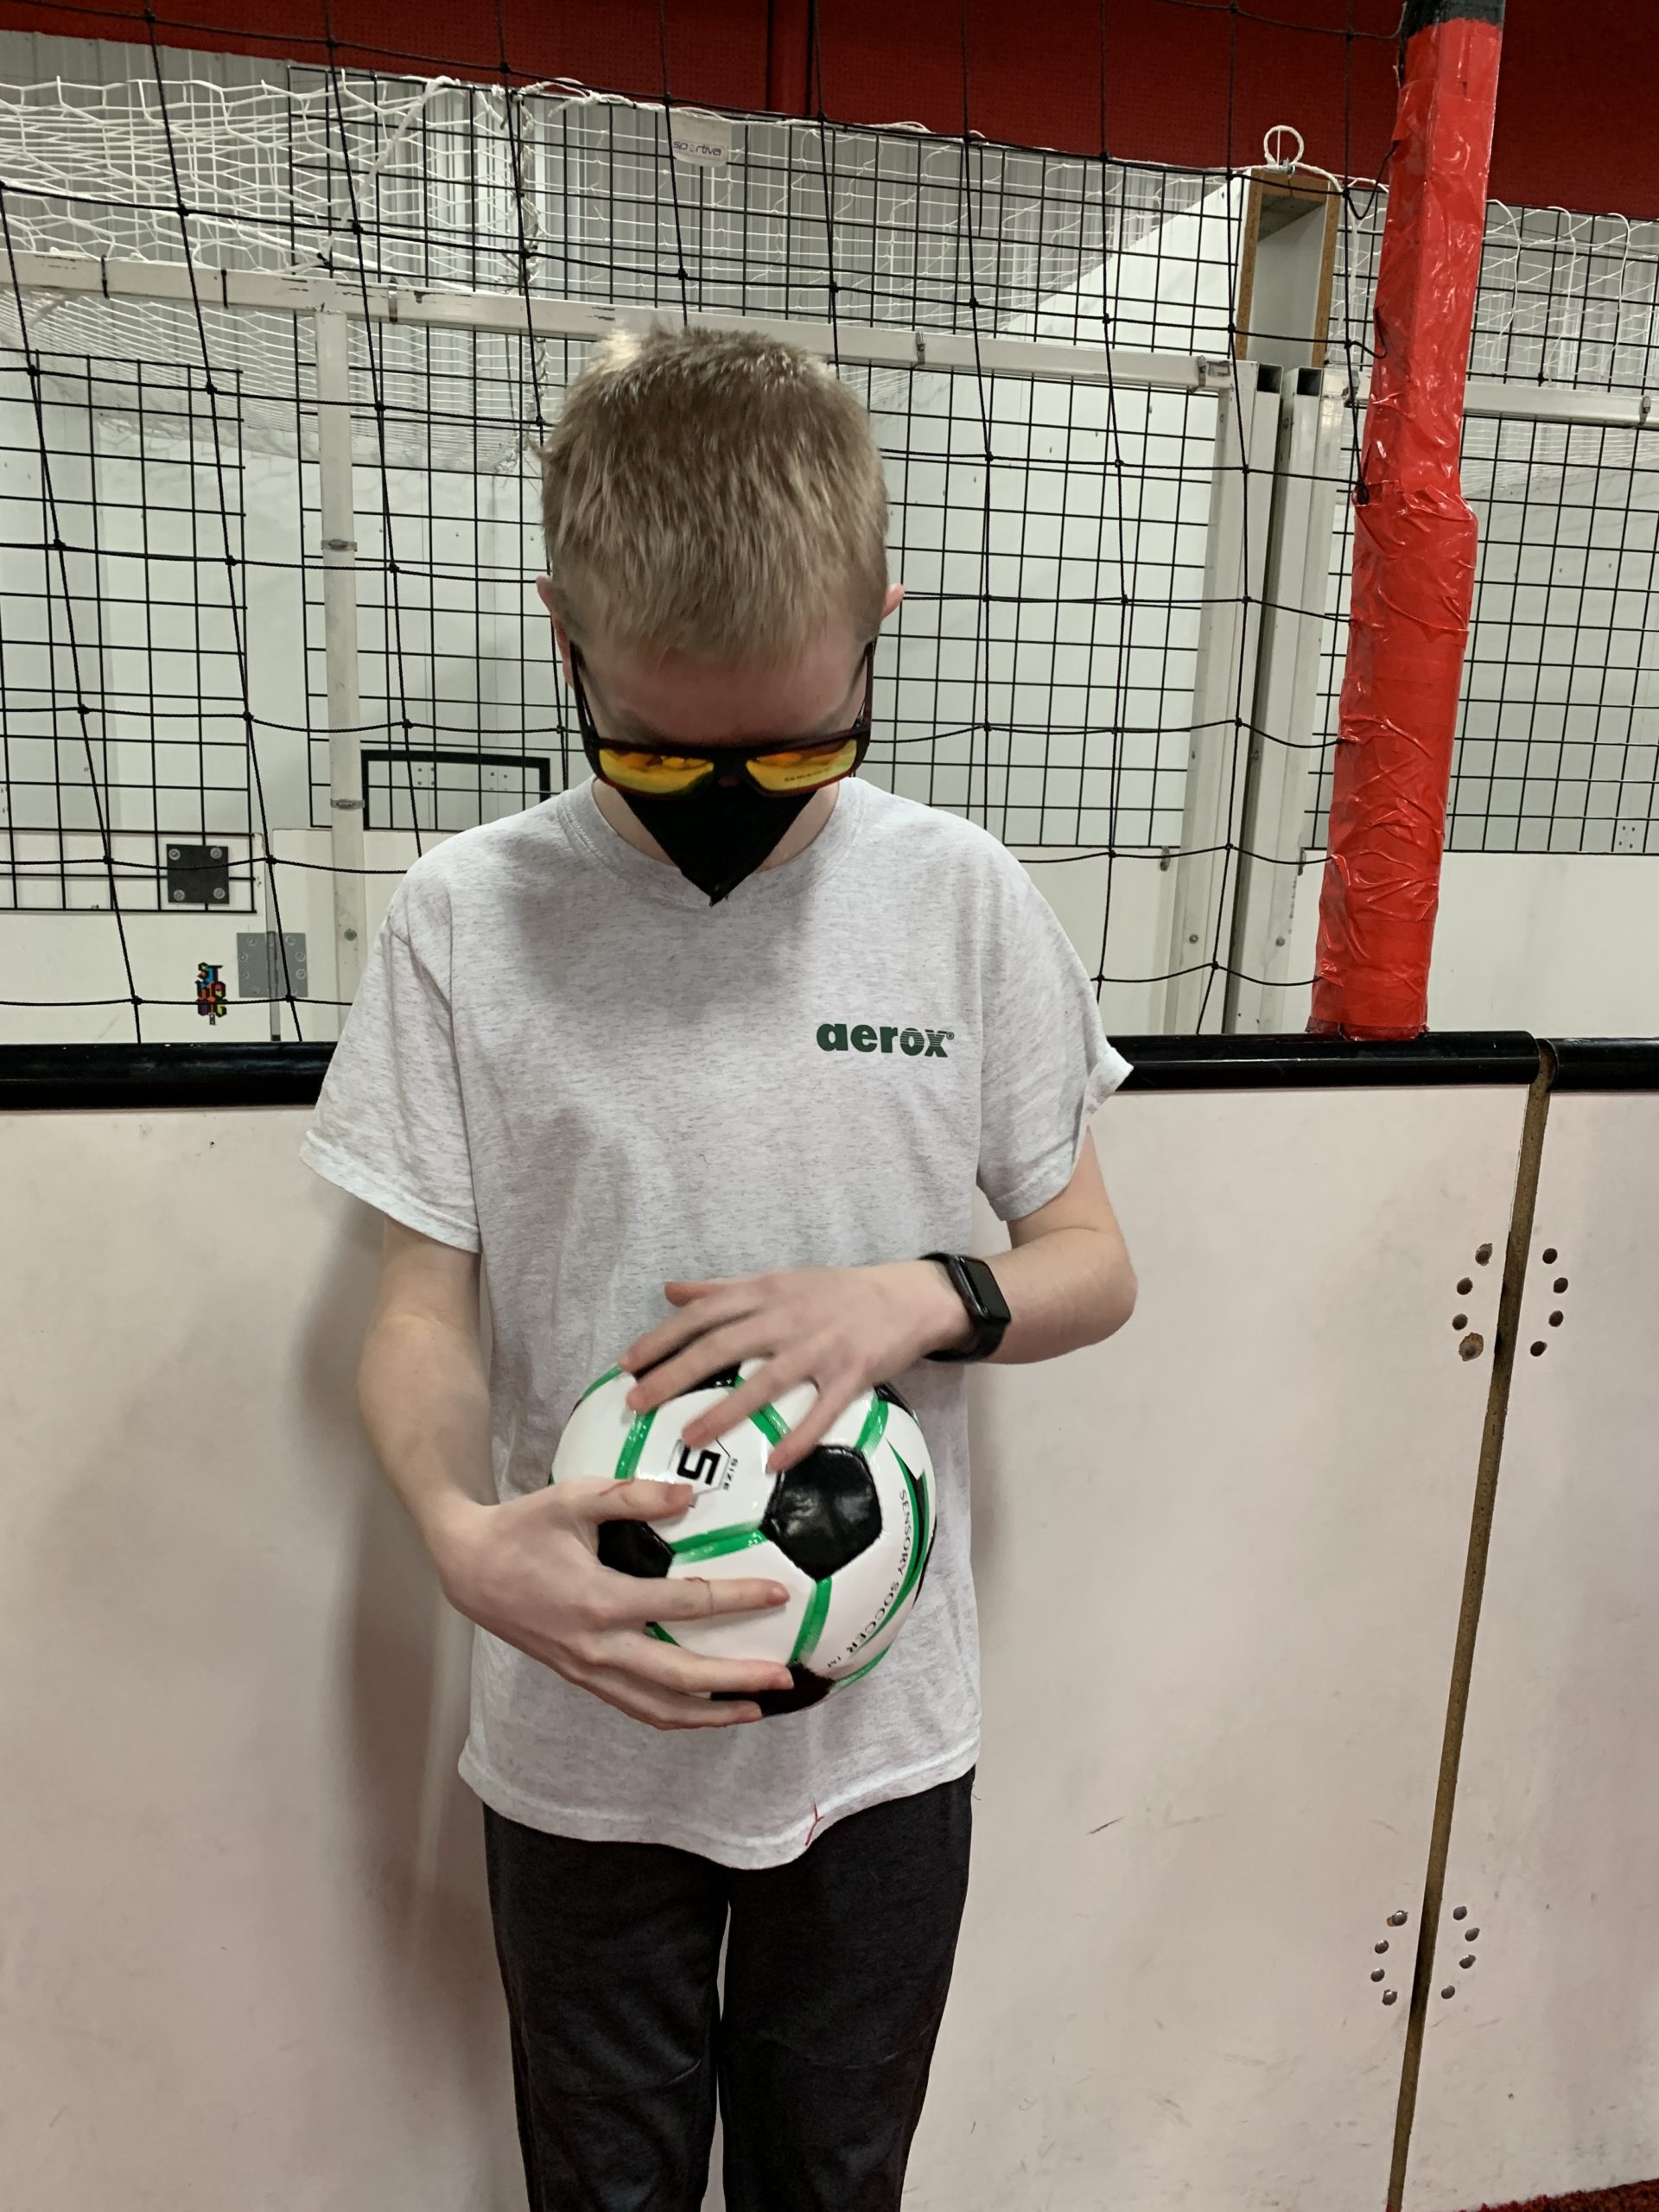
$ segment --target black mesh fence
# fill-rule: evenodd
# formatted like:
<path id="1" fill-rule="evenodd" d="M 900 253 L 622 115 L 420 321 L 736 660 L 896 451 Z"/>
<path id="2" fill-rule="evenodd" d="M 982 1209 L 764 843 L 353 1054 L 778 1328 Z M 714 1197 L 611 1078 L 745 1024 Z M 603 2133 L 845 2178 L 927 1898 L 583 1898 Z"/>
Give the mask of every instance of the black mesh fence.
<path id="1" fill-rule="evenodd" d="M 8 1035 L 194 1035 L 200 962 L 235 973 L 227 1034 L 329 1035 L 348 993 L 337 876 L 359 883 L 365 930 L 426 842 L 539 801 L 585 773 L 537 600 L 537 442 L 596 338 L 649 314 L 765 321 L 828 359 L 869 407 L 887 468 L 902 608 L 880 640 L 873 778 L 983 823 L 1032 865 L 1096 975 L 1109 1019 L 1127 1028 L 1217 1027 L 1259 988 L 1261 1027 L 1301 1018 L 1280 900 L 1259 895 L 1319 847 L 1344 637 L 1346 520 L 1384 192 L 1300 168 L 1180 170 L 808 120 L 713 114 L 574 92 L 246 65 L 215 81 L 212 57 L 156 49 L 143 74 L 99 85 L 15 85 L 0 109 L 0 908 L 15 944 L 0 1011 Z M 1469 420 L 1465 469 L 1484 544 L 1449 831 L 1453 850 L 1631 855 L 1653 849 L 1655 445 L 1634 411 L 1652 379 L 1656 226 L 1493 208 L 1471 367 L 1516 407 Z M 1275 226 L 1307 217 L 1328 236 L 1318 326 L 1291 327 L 1268 280 Z M 1285 536 L 1314 476 L 1311 583 L 1292 588 Z M 1565 389 L 1630 420 L 1529 417 L 1528 395 Z M 1305 406 L 1326 414 L 1314 461 L 1295 426 Z M 283 964 L 295 936 L 309 944 L 303 992 Z"/>

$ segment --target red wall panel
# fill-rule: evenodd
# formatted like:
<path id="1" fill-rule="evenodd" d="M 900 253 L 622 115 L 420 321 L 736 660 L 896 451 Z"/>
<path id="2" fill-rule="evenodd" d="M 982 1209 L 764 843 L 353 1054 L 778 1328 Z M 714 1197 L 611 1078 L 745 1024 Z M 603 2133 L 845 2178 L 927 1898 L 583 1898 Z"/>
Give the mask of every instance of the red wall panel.
<path id="1" fill-rule="evenodd" d="M 825 111 L 848 122 L 915 121 L 951 133 L 963 128 L 964 47 L 969 121 L 987 137 L 1094 153 L 1104 139 L 1113 155 L 1202 166 L 1258 160 L 1263 130 L 1283 120 L 1303 131 L 1311 161 L 1374 175 L 1385 156 L 1395 105 L 1394 0 L 821 0 L 814 41 L 808 0 L 158 0 L 158 34 L 167 44 L 213 47 L 424 73 L 499 75 L 503 59 L 519 79 L 564 76 L 639 97 L 661 96 L 664 28 L 672 96 L 690 102 L 804 111 L 818 104 L 810 64 L 816 44 Z M 1659 42 L 1650 0 L 1510 0 L 1491 181 L 1494 195 L 1513 201 L 1659 217 Z M 0 25 L 109 38 L 144 39 L 142 0 L 111 0 L 94 10 L 0 0 Z"/>

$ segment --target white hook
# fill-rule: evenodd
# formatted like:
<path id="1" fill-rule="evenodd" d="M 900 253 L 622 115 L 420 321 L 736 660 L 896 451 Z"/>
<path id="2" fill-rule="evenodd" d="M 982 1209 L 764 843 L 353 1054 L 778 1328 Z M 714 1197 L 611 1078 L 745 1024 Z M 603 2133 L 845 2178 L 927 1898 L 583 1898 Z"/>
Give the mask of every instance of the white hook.
<path id="1" fill-rule="evenodd" d="M 1265 134 L 1263 143 L 1263 157 L 1268 165 L 1287 170 L 1300 166 L 1306 149 L 1302 134 L 1292 125 L 1281 124 L 1270 128 Z M 1285 139 L 1294 140 L 1294 154 L 1286 156 L 1276 149 Z"/>

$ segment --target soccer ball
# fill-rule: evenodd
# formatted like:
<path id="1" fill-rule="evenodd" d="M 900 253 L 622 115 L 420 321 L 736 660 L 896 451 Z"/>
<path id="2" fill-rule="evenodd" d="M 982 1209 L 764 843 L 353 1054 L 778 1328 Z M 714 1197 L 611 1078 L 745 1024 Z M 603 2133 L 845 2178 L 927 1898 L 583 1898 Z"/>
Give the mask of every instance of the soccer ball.
<path id="1" fill-rule="evenodd" d="M 766 1454 L 814 1402 L 809 1385 L 786 1393 L 708 1446 L 687 1448 L 681 1431 L 707 1405 L 735 1389 L 758 1362 L 711 1377 L 655 1410 L 635 1415 L 625 1402 L 635 1377 L 613 1369 L 591 1384 L 573 1411 L 557 1448 L 550 1479 L 589 1478 L 684 1480 L 696 1488 L 690 1509 L 668 1522 L 603 1522 L 598 1551 L 602 1564 L 634 1576 L 772 1579 L 791 1592 L 785 1607 L 652 1629 L 652 1634 L 704 1656 L 786 1662 L 794 1687 L 753 1698 L 768 1714 L 798 1710 L 868 1674 L 887 1653 L 915 1600 L 935 1529 L 934 1478 L 926 1445 L 913 1414 L 889 1384 L 861 1395 L 804 1460 L 779 1475 L 766 1471 Z"/>

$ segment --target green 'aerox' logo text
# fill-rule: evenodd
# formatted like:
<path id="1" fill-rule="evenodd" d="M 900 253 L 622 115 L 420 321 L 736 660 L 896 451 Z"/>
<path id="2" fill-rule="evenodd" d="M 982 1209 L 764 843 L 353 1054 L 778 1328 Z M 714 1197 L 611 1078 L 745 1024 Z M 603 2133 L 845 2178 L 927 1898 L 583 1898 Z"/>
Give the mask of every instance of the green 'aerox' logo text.
<path id="1" fill-rule="evenodd" d="M 891 1053 L 895 1047 L 906 1056 L 949 1058 L 945 1045 L 954 1039 L 954 1030 L 865 1024 L 849 1025 L 826 1022 L 818 1026 L 816 1039 L 821 1051 Z"/>

